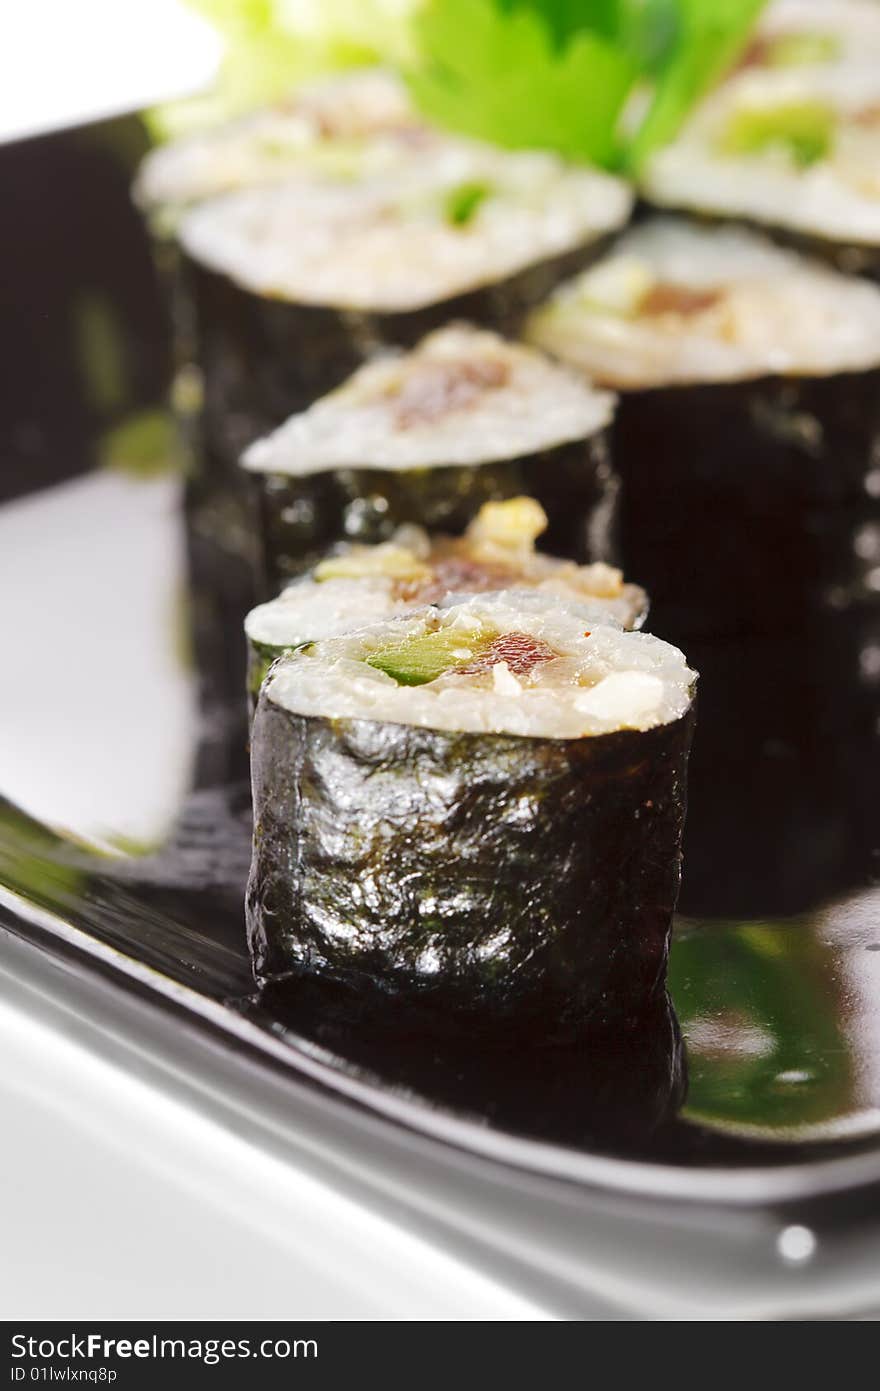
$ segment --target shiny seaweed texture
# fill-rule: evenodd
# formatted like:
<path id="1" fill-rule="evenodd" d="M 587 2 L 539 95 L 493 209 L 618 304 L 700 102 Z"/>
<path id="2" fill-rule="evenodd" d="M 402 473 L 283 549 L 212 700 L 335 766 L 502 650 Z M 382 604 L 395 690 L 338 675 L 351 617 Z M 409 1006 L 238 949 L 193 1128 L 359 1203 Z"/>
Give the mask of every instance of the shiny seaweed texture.
<path id="1" fill-rule="evenodd" d="M 264 551 L 263 566 L 266 594 L 274 597 L 279 585 L 313 567 L 330 546 L 342 540 L 370 544 L 388 540 L 399 525 L 413 522 L 433 531 L 462 533 L 485 503 L 525 494 L 539 500 L 550 522 L 540 539 L 541 550 L 581 563 L 616 560 L 619 481 L 611 465 L 607 432 L 602 431 L 587 440 L 559 445 L 527 456 L 472 466 L 447 466 L 406 470 L 373 468 L 334 470 L 295 478 L 276 474 L 255 475 Z"/>
<path id="2" fill-rule="evenodd" d="M 622 477 L 621 544 L 626 569 L 652 593 L 652 619 L 672 641 L 786 630 L 809 621 L 812 614 L 835 612 L 875 602 L 877 558 L 868 542 L 880 522 L 880 371 L 819 378 L 764 378 L 750 382 L 698 385 L 631 393 L 622 398 L 614 428 L 614 459 Z"/>
<path id="3" fill-rule="evenodd" d="M 444 732 L 378 721 L 320 719 L 291 714 L 272 702 L 270 680 L 259 701 L 252 737 L 252 771 L 255 812 L 254 855 L 247 896 L 248 931 L 258 982 L 315 976 L 352 986 L 368 998 L 389 995 L 430 1016 L 465 1015 L 477 1029 L 517 1018 L 548 1040 L 572 1038 L 587 1026 L 602 1027 L 636 1013 L 663 991 L 672 913 L 678 891 L 692 713 L 657 729 L 570 740 Z"/>
<path id="4" fill-rule="evenodd" d="M 566 253 L 538 262 L 504 279 L 415 310 L 383 313 L 299 304 L 251 291 L 181 253 L 177 273 L 178 316 L 192 326 L 192 348 L 203 376 L 204 398 L 201 427 L 204 447 L 221 464 L 234 464 L 246 446 L 345 381 L 359 365 L 385 347 L 412 347 L 429 332 L 456 319 L 469 320 L 504 333 L 515 334 L 526 313 L 544 299 L 560 281 L 591 264 L 609 242 L 601 238 Z"/>

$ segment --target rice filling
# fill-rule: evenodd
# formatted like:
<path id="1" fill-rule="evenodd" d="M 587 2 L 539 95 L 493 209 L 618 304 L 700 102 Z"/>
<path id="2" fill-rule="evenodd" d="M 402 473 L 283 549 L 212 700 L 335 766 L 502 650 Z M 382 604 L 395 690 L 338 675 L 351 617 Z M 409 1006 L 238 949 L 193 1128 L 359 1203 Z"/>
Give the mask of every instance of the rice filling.
<path id="1" fill-rule="evenodd" d="M 527 332 L 531 341 L 606 385 L 628 389 L 686 382 L 730 381 L 770 375 L 823 375 L 872 369 L 880 365 L 880 288 L 773 245 L 766 237 L 742 228 L 698 226 L 673 217 L 656 217 L 625 235 L 611 253 L 578 278 L 565 284 L 531 318 Z"/>
<path id="2" fill-rule="evenodd" d="M 576 376 L 528 347 L 506 341 L 494 333 L 458 323 L 430 334 L 409 354 L 388 354 L 363 366 L 342 386 L 281 426 L 275 433 L 251 446 L 244 455 L 243 466 L 254 471 L 297 476 L 346 467 L 401 469 L 479 463 L 518 457 L 597 434 L 613 417 L 614 397 L 591 388 Z"/>
<path id="3" fill-rule="evenodd" d="M 467 142 L 444 142 L 412 166 L 345 184 L 301 182 L 234 192 L 202 203 L 181 221 L 180 238 L 190 257 L 255 294 L 296 303 L 354 310 L 388 312 L 416 310 L 505 279 L 536 264 L 576 251 L 624 224 L 633 200 L 624 182 L 598 171 L 567 166 L 549 153 L 506 152 Z"/>

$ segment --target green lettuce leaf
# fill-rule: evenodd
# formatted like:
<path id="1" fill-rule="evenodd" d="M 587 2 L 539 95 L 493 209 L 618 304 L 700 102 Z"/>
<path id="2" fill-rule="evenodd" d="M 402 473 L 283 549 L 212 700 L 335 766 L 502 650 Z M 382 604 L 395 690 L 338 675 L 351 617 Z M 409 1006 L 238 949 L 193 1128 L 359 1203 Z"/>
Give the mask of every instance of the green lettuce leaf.
<path id="1" fill-rule="evenodd" d="M 147 117 L 154 138 L 167 139 L 203 129 L 286 95 L 299 83 L 345 68 L 382 62 L 399 65 L 412 60 L 410 14 L 420 0 L 299 0 L 293 5 L 284 0 L 188 0 L 188 5 L 213 24 L 225 42 L 225 54 L 217 81 L 208 92 L 157 107 Z"/>

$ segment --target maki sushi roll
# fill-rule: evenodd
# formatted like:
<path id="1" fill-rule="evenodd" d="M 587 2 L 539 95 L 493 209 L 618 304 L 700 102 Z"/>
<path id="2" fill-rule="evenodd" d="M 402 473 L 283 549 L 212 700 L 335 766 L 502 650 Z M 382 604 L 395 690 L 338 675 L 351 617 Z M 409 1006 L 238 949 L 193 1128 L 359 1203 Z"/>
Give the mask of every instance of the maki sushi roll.
<path id="1" fill-rule="evenodd" d="M 462 532 L 485 502 L 527 494 L 539 502 L 549 520 L 543 541 L 553 554 L 581 562 L 613 559 L 616 479 L 609 462 L 606 430 L 613 416 L 614 396 L 591 388 L 576 374 L 527 347 L 506 341 L 490 332 L 459 324 L 434 332 L 409 354 L 387 354 L 361 367 L 349 381 L 246 451 L 242 464 L 257 478 L 270 594 L 282 583 L 314 565 L 332 544 L 344 540 L 371 543 L 387 541 L 399 525 L 416 522 L 433 531 Z"/>
<path id="2" fill-rule="evenodd" d="M 427 148 L 444 137 L 431 131 L 413 110 L 402 82 L 388 70 L 368 68 L 309 83 L 273 105 L 154 149 L 142 163 L 135 187 L 135 199 L 150 216 L 157 231 L 172 231 L 185 211 L 201 201 L 236 190 L 298 180 L 345 180 L 394 168 L 398 163 L 420 159 Z"/>
<path id="3" fill-rule="evenodd" d="M 650 202 L 714 217 L 745 219 L 776 229 L 780 237 L 829 260 L 840 269 L 880 278 L 880 7 L 859 6 L 860 27 L 830 25 L 824 36 L 831 48 L 846 52 L 840 60 L 775 66 L 759 62 L 740 70 L 706 99 L 675 140 L 657 153 L 644 171 L 643 190 Z M 847 12 L 849 5 L 801 5 L 828 19 L 830 10 Z M 796 35 L 787 40 L 790 53 Z"/>
<path id="4" fill-rule="evenodd" d="M 774 0 L 764 10 L 751 42 L 739 65 L 739 70 L 758 68 L 769 71 L 783 71 L 793 69 L 822 69 L 832 66 L 875 63 L 880 60 L 880 9 L 875 0 Z"/>
<path id="5" fill-rule="evenodd" d="M 523 497 L 484 505 L 463 537 L 434 536 L 418 526 L 401 526 L 390 541 L 372 546 L 343 544 L 321 561 L 307 574 L 287 586 L 277 598 L 250 611 L 244 623 L 249 646 L 248 690 L 254 698 L 272 662 L 285 652 L 320 638 L 337 636 L 417 607 L 441 602 L 451 594 L 489 592 L 514 589 L 556 595 L 580 607 L 586 621 L 637 629 L 647 614 L 648 596 L 638 586 L 625 583 L 621 571 L 601 562 L 582 566 L 535 551 L 535 540 L 546 528 L 547 516 L 535 500 Z"/>
<path id="6" fill-rule="evenodd" d="M 637 1014 L 663 992 L 671 917 L 677 895 L 695 676 L 678 650 L 651 636 L 607 627 L 585 628 L 582 615 L 551 596 L 480 595 L 439 610 L 432 607 L 309 646 L 276 662 L 260 694 L 252 740 L 254 853 L 247 897 L 249 939 L 258 982 L 330 980 L 370 1001 L 402 1002 L 426 1021 L 459 1017 L 479 1026 L 520 1021 L 550 1042 Z"/>
<path id="7" fill-rule="evenodd" d="M 604 261 L 561 289 L 530 321 L 531 340 L 598 381 L 622 391 L 614 432 L 614 461 L 622 476 L 621 547 L 627 566 L 649 589 L 655 618 L 664 630 L 681 637 L 779 630 L 822 610 L 834 611 L 877 597 L 876 565 L 865 539 L 878 517 L 877 448 L 880 410 L 880 289 L 739 228 L 702 226 L 667 217 L 650 220 L 628 233 Z"/>
<path id="8" fill-rule="evenodd" d="M 344 381 L 351 372 L 384 345 L 412 346 L 427 332 L 459 316 L 508 331 L 564 276 L 584 266 L 596 255 L 603 239 L 628 220 L 632 198 L 627 186 L 609 175 L 567 166 L 549 154 L 499 151 L 463 142 L 442 141 L 407 168 L 345 182 L 301 181 L 240 191 L 203 202 L 184 217 L 179 228 L 183 272 L 194 330 L 196 359 L 204 377 L 203 437 L 207 450 L 221 459 L 237 456 L 245 446 Z"/>

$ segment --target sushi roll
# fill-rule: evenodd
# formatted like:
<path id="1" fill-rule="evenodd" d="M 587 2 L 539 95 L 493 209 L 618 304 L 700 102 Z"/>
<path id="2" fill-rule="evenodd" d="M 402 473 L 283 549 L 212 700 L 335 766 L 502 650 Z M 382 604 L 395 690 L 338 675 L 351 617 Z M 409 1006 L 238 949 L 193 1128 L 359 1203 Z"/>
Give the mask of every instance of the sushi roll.
<path id="1" fill-rule="evenodd" d="M 854 38 L 852 47 L 862 47 L 862 60 L 777 67 L 746 66 L 709 96 L 673 142 L 656 153 L 643 173 L 643 192 L 651 203 L 694 211 L 715 218 L 742 219 L 765 224 L 794 245 L 826 258 L 840 270 L 880 277 L 880 8 L 873 5 L 873 49 Z"/>
<path id="2" fill-rule="evenodd" d="M 607 174 L 567 166 L 550 154 L 497 151 L 481 145 L 445 141 L 408 168 L 342 183 L 302 181 L 240 191 L 203 202 L 184 217 L 179 228 L 185 308 L 181 312 L 192 320 L 196 358 L 204 380 L 203 441 L 211 456 L 225 460 L 342 382 L 377 349 L 387 345 L 412 346 L 428 331 L 461 316 L 498 330 L 515 329 L 524 315 L 562 278 L 589 263 L 606 237 L 628 220 L 633 195 L 625 184 Z"/>
<path id="3" fill-rule="evenodd" d="M 207 199 L 233 191 L 290 181 L 322 179 L 345 181 L 419 159 L 432 144 L 444 138 L 432 131 L 413 110 L 402 82 L 390 71 L 369 67 L 307 84 L 273 105 L 155 149 L 143 160 L 135 187 L 135 198 L 159 231 L 171 232 L 187 209 Z"/>
<path id="4" fill-rule="evenodd" d="M 773 0 L 763 12 L 750 43 L 738 66 L 739 71 L 754 68 L 772 71 L 783 71 L 791 69 L 824 69 L 831 66 L 872 64 L 880 61 L 880 7 L 875 0 Z"/>
<path id="5" fill-rule="evenodd" d="M 648 596 L 637 586 L 625 583 L 621 571 L 602 562 L 581 566 L 536 551 L 534 542 L 547 526 L 546 514 L 535 500 L 523 497 L 484 505 L 463 537 L 431 536 L 420 526 L 401 526 L 390 541 L 372 546 L 344 544 L 317 564 L 309 573 L 286 587 L 278 597 L 251 610 L 244 623 L 249 647 L 248 688 L 254 698 L 272 662 L 283 653 L 320 638 L 337 636 L 425 604 L 441 602 L 451 594 L 489 592 L 514 589 L 557 595 L 580 607 L 586 621 L 638 629 L 647 615 Z"/>
<path id="6" fill-rule="evenodd" d="M 652 593 L 652 611 L 662 630 L 677 638 L 775 630 L 875 598 L 880 590 L 869 538 L 878 520 L 880 404 L 880 288 L 779 247 L 758 234 L 731 227 L 706 227 L 667 217 L 648 220 L 624 237 L 611 255 L 561 290 L 529 322 L 530 339 L 597 381 L 622 391 L 614 432 L 614 459 L 622 478 L 621 548 L 627 567 Z"/>
<path id="7" fill-rule="evenodd" d="M 347 383 L 248 449 L 242 461 L 258 482 L 269 594 L 274 594 L 281 583 L 312 567 L 336 541 L 383 542 L 402 524 L 418 523 L 433 531 L 462 532 L 485 502 L 525 494 L 537 499 L 549 519 L 543 542 L 551 553 L 580 562 L 613 560 L 616 479 L 609 462 L 606 431 L 614 412 L 614 396 L 587 386 L 576 374 L 527 347 L 505 341 L 494 333 L 459 324 L 434 332 L 409 354 L 388 354 L 360 368 Z"/>
<path id="8" fill-rule="evenodd" d="M 480 595 L 442 609 L 428 608 L 301 649 L 275 663 L 260 695 L 252 738 L 254 853 L 247 896 L 249 942 L 259 983 L 320 978 L 353 988 L 365 998 L 398 999 L 448 1019 L 451 1011 L 479 1023 L 528 1021 L 550 1042 L 638 1012 L 663 992 L 671 917 L 677 895 L 695 676 L 678 650 L 651 636 L 607 627 L 585 628 L 582 615 L 553 596 Z"/>

